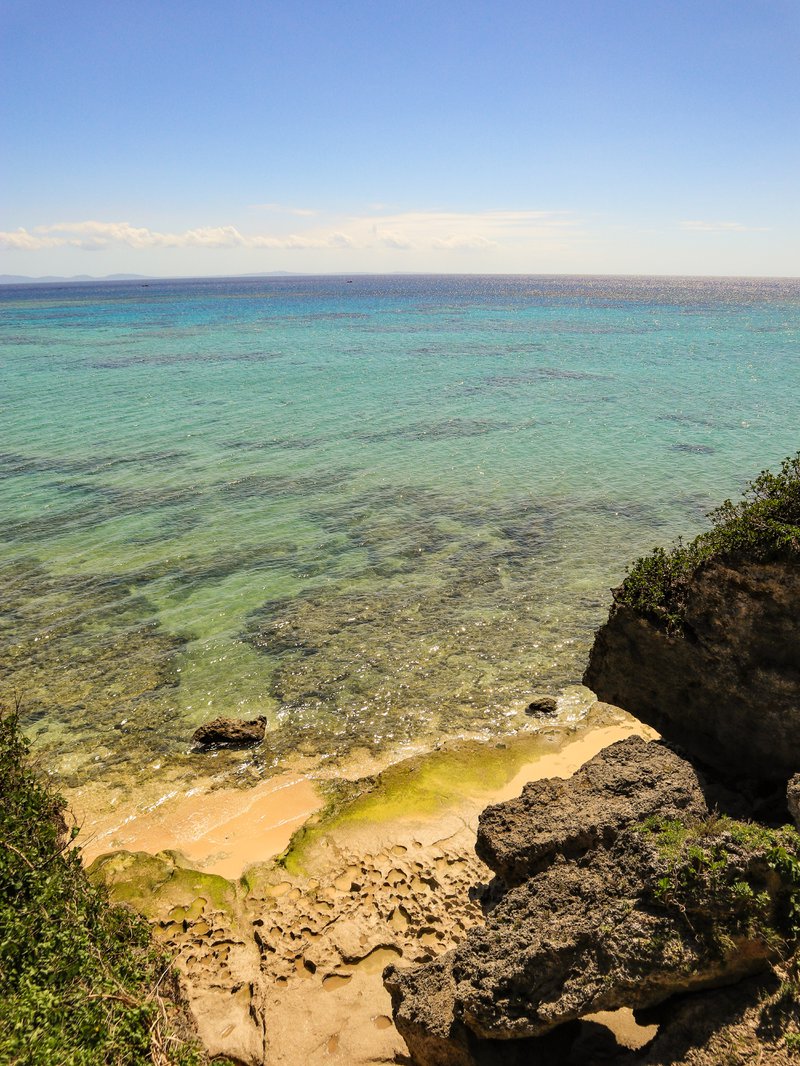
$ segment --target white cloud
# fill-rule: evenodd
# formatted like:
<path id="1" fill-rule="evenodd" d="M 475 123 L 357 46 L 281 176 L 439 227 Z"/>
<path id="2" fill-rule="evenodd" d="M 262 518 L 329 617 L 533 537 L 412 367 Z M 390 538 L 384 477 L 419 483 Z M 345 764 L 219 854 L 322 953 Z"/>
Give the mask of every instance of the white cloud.
<path id="1" fill-rule="evenodd" d="M 35 251 L 40 249 L 56 247 L 66 243 L 61 239 L 34 235 L 22 227 L 15 231 L 0 231 L 0 247 L 10 249 L 28 251 Z"/>
<path id="2" fill-rule="evenodd" d="M 257 210 L 264 210 L 279 213 L 287 214 L 299 217 L 314 217 L 319 213 L 314 209 L 293 207 L 274 202 L 267 203 L 253 204 L 249 205 L 250 209 Z"/>
<path id="3" fill-rule="evenodd" d="M 447 238 L 436 238 L 431 243 L 432 248 L 440 250 L 456 250 L 460 249 L 479 250 L 486 250 L 498 247 L 498 242 L 490 240 L 480 235 L 461 235 L 459 236 L 451 236 Z"/>
<path id="4" fill-rule="evenodd" d="M 523 243 L 550 247 L 555 237 L 567 235 L 578 236 L 579 220 L 565 212 L 499 210 L 478 212 L 457 212 L 432 210 L 350 217 L 345 225 L 360 245 L 369 246 L 370 238 L 383 246 L 393 249 L 435 250 L 449 252 L 482 252 Z"/>
<path id="5" fill-rule="evenodd" d="M 342 249 L 355 247 L 355 243 L 351 237 L 345 233 L 335 232 L 329 236 L 328 243 L 330 247 Z"/>
<path id="6" fill-rule="evenodd" d="M 308 219 L 305 228 L 295 233 L 245 233 L 235 225 L 197 226 L 179 232 L 163 231 L 122 221 L 79 220 L 63 221 L 0 233 L 0 247 L 28 251 L 59 248 L 99 251 L 110 249 L 225 249 L 321 251 L 382 248 L 390 251 L 427 250 L 454 253 L 480 253 L 503 247 L 526 244 L 545 250 L 553 247 L 553 239 L 563 239 L 566 235 L 579 236 L 577 219 L 566 213 L 538 211 L 495 211 L 473 212 L 423 211 L 393 213 L 373 213 L 328 219 L 328 226 L 321 225 L 302 209 L 290 209 Z M 280 205 L 261 205 L 286 211 Z"/>
<path id="7" fill-rule="evenodd" d="M 287 236 L 259 235 L 244 235 L 236 226 L 196 227 L 179 233 L 163 232 L 122 222 L 105 222 L 87 220 L 78 222 L 63 222 L 35 227 L 32 232 L 22 228 L 16 231 L 0 232 L 0 247 L 32 251 L 45 248 L 72 247 L 87 251 L 94 251 L 117 246 L 126 246 L 137 250 L 157 248 L 251 248 L 298 249 L 347 248 L 355 246 L 353 240 L 347 233 L 335 232 L 319 236 L 291 234 Z"/>
<path id="8" fill-rule="evenodd" d="M 381 231 L 376 226 L 375 233 L 376 239 L 383 245 L 389 248 L 400 250 L 407 250 L 414 247 L 413 243 L 401 234 L 393 231 Z"/>

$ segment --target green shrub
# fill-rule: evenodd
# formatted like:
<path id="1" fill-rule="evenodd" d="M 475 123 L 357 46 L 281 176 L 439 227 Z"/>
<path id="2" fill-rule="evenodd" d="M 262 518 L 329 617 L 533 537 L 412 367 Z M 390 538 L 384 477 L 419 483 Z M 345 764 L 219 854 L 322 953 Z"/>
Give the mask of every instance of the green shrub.
<path id="1" fill-rule="evenodd" d="M 765 470 L 748 485 L 741 500 L 735 503 L 729 500 L 708 514 L 713 526 L 687 545 L 680 541 L 670 549 L 658 548 L 634 563 L 615 595 L 616 602 L 628 605 L 639 614 L 672 633 L 682 632 L 687 591 L 691 577 L 702 563 L 712 559 L 762 561 L 800 557 L 800 451 L 794 456 L 784 460 L 778 474 Z"/>
<path id="2" fill-rule="evenodd" d="M 19 733 L 17 714 L 0 712 L 0 1062 L 16 1066 L 46 1066 L 137 1066 L 141 1064 L 194 1066 L 206 1061 L 191 1036 L 191 1026 L 180 1002 L 177 984 L 167 958 L 153 942 L 146 921 L 126 908 L 110 906 L 102 890 L 87 882 L 77 851 L 70 845 L 76 831 L 67 832 L 63 800 L 52 792 L 30 766 L 26 743 Z"/>
<path id="3" fill-rule="evenodd" d="M 653 889 L 654 899 L 670 908 L 675 908 L 695 921 L 712 907 L 716 921 L 724 924 L 726 934 L 747 932 L 794 946 L 800 939 L 800 834 L 790 826 L 771 828 L 756 823 L 737 821 L 726 816 L 711 815 L 707 820 L 687 821 L 651 817 L 638 826 L 637 831 L 653 841 L 665 866 Z M 779 876 L 779 884 L 767 891 L 770 870 Z"/>

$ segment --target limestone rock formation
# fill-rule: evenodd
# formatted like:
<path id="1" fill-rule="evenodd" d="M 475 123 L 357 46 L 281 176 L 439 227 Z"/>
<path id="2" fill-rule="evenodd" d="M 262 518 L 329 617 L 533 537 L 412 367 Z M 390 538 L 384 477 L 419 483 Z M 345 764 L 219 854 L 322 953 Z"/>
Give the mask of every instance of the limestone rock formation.
<path id="1" fill-rule="evenodd" d="M 488 915 L 485 927 L 473 929 L 458 947 L 431 963 L 403 971 L 390 966 L 383 977 L 392 997 L 395 1022 L 417 1066 L 471 1066 L 518 1061 L 518 1042 L 566 1031 L 563 1026 L 599 1011 L 649 1008 L 676 994 L 730 984 L 767 968 L 780 954 L 793 931 L 784 924 L 792 890 L 769 861 L 776 843 L 797 852 L 800 840 L 787 828 L 779 840 L 768 830 L 713 815 L 704 804 L 700 781 L 692 767 L 662 745 L 632 738 L 607 748 L 571 780 L 543 782 L 538 794 L 544 805 L 535 804 L 536 789 L 529 790 L 526 800 L 509 800 L 508 820 L 497 806 L 482 825 L 482 857 L 513 884 Z M 656 800 L 661 773 L 667 773 L 664 790 Z M 586 832 L 580 798 L 587 798 Z M 668 795 L 670 781 L 676 786 L 674 800 Z M 525 848 L 526 827 L 533 847 Z"/>
<path id="2" fill-rule="evenodd" d="M 91 878 L 105 882 L 115 902 L 128 903 L 154 923 L 154 933 L 176 957 L 177 966 L 184 976 L 183 987 L 204 1045 L 210 1056 L 220 1056 L 239 1066 L 263 1066 L 265 1050 L 264 997 L 259 985 L 260 957 L 256 943 L 245 932 L 247 926 L 234 885 L 222 878 L 190 869 L 176 851 L 156 854 L 118 852 L 99 857 L 88 871 Z"/>
<path id="3" fill-rule="evenodd" d="M 670 633 L 639 614 L 617 597 L 609 618 L 597 634 L 583 681 L 605 701 L 621 706 L 681 745 L 693 757 L 727 774 L 777 781 L 788 778 L 800 765 L 800 563 L 789 561 L 764 563 L 742 562 L 735 565 L 714 559 L 699 566 L 686 590 L 682 633 Z"/>
<path id="4" fill-rule="evenodd" d="M 222 746 L 231 747 L 248 747 L 259 743 L 264 737 L 266 726 L 266 718 L 262 716 L 255 719 L 245 720 L 220 717 L 198 728 L 193 735 L 193 741 L 202 748 L 218 747 Z"/>
<path id="5" fill-rule="evenodd" d="M 664 744 L 647 742 L 638 736 L 605 749 L 567 780 L 556 778 L 527 783 L 520 797 L 486 808 L 480 816 L 476 846 L 477 855 L 510 886 L 518 884 L 550 864 L 557 857 L 578 858 L 601 843 L 608 847 L 624 827 L 658 813 L 663 817 L 700 816 L 708 812 L 701 778 L 696 770 Z"/>

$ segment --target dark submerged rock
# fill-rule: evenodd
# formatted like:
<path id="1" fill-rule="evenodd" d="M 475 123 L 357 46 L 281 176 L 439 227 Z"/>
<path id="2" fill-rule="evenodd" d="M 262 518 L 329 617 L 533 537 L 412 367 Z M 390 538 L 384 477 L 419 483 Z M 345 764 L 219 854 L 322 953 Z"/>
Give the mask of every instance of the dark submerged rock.
<path id="1" fill-rule="evenodd" d="M 244 720 L 220 717 L 198 728 L 193 735 L 193 741 L 200 747 L 204 749 L 215 747 L 246 747 L 256 745 L 262 741 L 265 733 L 267 719 L 263 716 L 255 719 Z"/>
<path id="2" fill-rule="evenodd" d="M 691 756 L 727 775 L 739 775 L 769 781 L 785 780 L 800 767 L 800 564 L 794 561 L 732 564 L 716 560 L 701 565 L 687 585 L 683 632 L 670 633 L 617 599 L 604 626 L 597 633 L 583 681 L 603 700 L 621 706 L 685 748 Z"/>
<path id="3" fill-rule="evenodd" d="M 549 695 L 536 695 L 532 699 L 526 708 L 525 714 L 536 717 L 554 717 L 557 713 L 557 699 Z"/>

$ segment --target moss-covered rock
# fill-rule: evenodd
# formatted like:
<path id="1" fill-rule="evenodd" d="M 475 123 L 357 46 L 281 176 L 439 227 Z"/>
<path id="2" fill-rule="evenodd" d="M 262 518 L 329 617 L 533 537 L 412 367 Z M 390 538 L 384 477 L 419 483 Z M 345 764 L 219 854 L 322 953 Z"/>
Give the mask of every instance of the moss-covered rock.
<path id="1" fill-rule="evenodd" d="M 649 555 L 640 558 L 633 564 L 619 589 L 615 590 L 615 602 L 632 608 L 634 612 L 670 632 L 680 632 L 686 624 L 686 609 L 692 579 L 702 565 L 714 560 L 736 565 L 742 562 L 800 561 L 800 451 L 784 460 L 777 474 L 765 470 L 749 483 L 741 500 L 735 503 L 729 499 L 709 514 L 713 527 L 686 545 L 681 541 L 669 549 L 658 547 Z"/>

